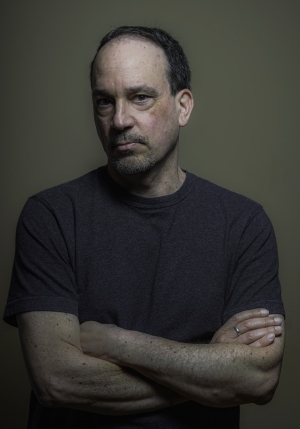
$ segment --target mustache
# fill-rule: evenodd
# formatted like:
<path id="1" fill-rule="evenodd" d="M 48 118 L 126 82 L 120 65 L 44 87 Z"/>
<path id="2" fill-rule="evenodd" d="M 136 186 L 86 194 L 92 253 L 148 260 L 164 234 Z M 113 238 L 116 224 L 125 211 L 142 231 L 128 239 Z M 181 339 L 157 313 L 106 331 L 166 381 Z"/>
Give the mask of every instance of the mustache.
<path id="1" fill-rule="evenodd" d="M 135 142 L 146 145 L 148 145 L 148 141 L 144 136 L 136 134 L 130 133 L 122 133 L 110 139 L 109 144 L 110 149 L 113 149 L 120 144 L 124 144 L 128 143 Z"/>

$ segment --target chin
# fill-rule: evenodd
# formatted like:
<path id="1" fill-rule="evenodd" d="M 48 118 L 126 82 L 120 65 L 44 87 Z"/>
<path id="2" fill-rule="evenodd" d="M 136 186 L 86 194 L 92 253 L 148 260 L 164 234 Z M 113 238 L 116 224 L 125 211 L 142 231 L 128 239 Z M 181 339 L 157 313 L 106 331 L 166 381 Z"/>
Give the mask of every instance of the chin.
<path id="1" fill-rule="evenodd" d="M 136 175 L 145 173 L 153 168 L 156 164 L 156 162 L 152 156 L 148 155 L 142 158 L 138 158 L 130 155 L 120 159 L 110 158 L 110 162 L 113 168 L 119 173 L 123 175 Z"/>

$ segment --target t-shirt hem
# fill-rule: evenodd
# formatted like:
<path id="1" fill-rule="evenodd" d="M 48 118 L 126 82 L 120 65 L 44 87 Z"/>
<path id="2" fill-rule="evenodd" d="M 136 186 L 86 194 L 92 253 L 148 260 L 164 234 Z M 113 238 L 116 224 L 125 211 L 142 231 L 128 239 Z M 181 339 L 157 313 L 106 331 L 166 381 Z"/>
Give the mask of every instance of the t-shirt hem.
<path id="1" fill-rule="evenodd" d="M 269 310 L 269 314 L 280 314 L 284 316 L 285 318 L 285 311 L 282 303 L 278 301 L 267 301 L 269 302 L 263 301 L 259 301 L 261 302 L 257 302 L 251 303 L 251 307 L 250 309 L 249 304 L 245 304 L 241 306 L 236 307 L 227 312 L 223 313 L 223 321 L 224 323 L 233 316 L 238 313 L 247 310 L 249 310 L 257 308 L 264 308 L 268 310 Z"/>
<path id="2" fill-rule="evenodd" d="M 7 304 L 3 318 L 4 321 L 9 324 L 16 327 L 18 326 L 17 321 L 16 315 L 20 313 L 26 312 L 37 311 L 45 311 L 62 312 L 69 313 L 73 314 L 78 317 L 78 303 L 74 301 L 63 298 L 55 297 L 44 296 L 42 297 L 32 297 L 21 299 L 15 300 Z"/>

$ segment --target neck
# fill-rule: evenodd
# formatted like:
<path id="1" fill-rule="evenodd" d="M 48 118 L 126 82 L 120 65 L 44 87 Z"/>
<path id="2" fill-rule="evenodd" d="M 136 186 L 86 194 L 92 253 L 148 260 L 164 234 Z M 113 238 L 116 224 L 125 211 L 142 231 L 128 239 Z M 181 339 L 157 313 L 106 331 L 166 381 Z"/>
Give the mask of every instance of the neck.
<path id="1" fill-rule="evenodd" d="M 119 173 L 108 163 L 108 171 L 113 180 L 129 192 L 133 194 L 147 198 L 154 198 L 169 195 L 177 191 L 183 183 L 186 175 L 184 171 L 177 165 L 173 168 L 166 167 L 163 169 L 154 167 L 147 172 L 135 175 L 122 175 Z"/>

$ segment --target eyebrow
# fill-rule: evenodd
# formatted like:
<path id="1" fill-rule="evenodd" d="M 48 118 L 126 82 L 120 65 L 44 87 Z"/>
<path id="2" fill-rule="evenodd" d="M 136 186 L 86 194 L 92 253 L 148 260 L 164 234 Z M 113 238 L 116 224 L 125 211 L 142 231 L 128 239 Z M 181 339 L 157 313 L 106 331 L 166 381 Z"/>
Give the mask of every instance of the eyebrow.
<path id="1" fill-rule="evenodd" d="M 92 91 L 92 95 L 93 97 L 96 96 L 100 95 L 105 96 L 109 96 L 109 94 L 106 90 L 98 89 L 97 88 Z"/>
<path id="2" fill-rule="evenodd" d="M 154 88 L 147 85 L 141 85 L 137 86 L 134 86 L 129 88 L 128 91 L 130 93 L 145 92 L 150 95 L 154 96 L 158 96 L 158 93 Z"/>
<path id="3" fill-rule="evenodd" d="M 154 88 L 147 85 L 137 85 L 139 86 L 134 86 L 127 88 L 126 92 L 130 94 L 132 94 L 140 92 L 144 92 L 152 96 L 157 97 L 158 93 Z M 99 88 L 95 88 L 92 92 L 93 97 L 101 95 L 102 96 L 111 97 L 111 95 L 107 90 Z"/>

